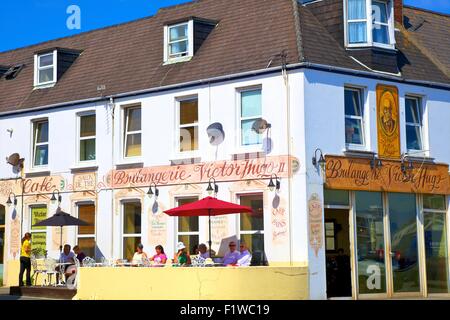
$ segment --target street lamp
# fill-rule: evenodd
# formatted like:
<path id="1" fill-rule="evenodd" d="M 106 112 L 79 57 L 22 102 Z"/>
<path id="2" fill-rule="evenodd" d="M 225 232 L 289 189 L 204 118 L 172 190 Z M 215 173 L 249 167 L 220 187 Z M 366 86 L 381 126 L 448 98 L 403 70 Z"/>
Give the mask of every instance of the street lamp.
<path id="1" fill-rule="evenodd" d="M 9 208 L 14 202 L 14 208 L 17 204 L 17 200 L 16 195 L 12 192 L 11 191 L 8 197 L 8 199 L 6 203 Z M 13 200 L 11 200 L 11 193 L 13 196 Z"/>
<path id="2" fill-rule="evenodd" d="M 57 200 L 58 201 L 58 205 L 60 204 L 62 200 L 62 196 L 60 194 L 59 190 L 55 189 L 52 194 L 51 200 L 50 198 L 52 204 L 55 204 Z M 57 197 L 55 196 L 55 192 L 57 193 Z"/>
<path id="3" fill-rule="evenodd" d="M 318 164 L 323 171 L 324 171 L 326 162 L 323 156 L 323 153 L 321 149 L 319 148 L 317 148 L 314 153 L 314 155 L 312 159 L 312 163 L 314 167 L 317 167 Z M 317 158 L 317 151 L 319 151 L 320 156 L 318 160 Z"/>
<path id="4" fill-rule="evenodd" d="M 272 174 L 270 180 L 269 184 L 268 185 L 269 190 L 272 192 L 273 192 L 275 188 L 277 192 L 280 190 L 280 181 L 277 175 L 276 174 Z M 273 181 L 273 176 L 275 176 L 275 184 Z"/>
<path id="5" fill-rule="evenodd" d="M 155 183 L 151 183 L 149 187 L 149 189 L 147 193 L 148 197 L 151 198 L 152 198 L 154 194 L 155 196 L 156 200 L 157 199 L 159 195 L 159 189 L 158 189 L 156 184 Z M 153 193 L 152 186 L 154 186 L 155 191 Z"/>
<path id="6" fill-rule="evenodd" d="M 207 189 L 206 190 L 210 196 L 214 192 L 215 197 L 217 194 L 219 189 L 217 183 L 216 185 L 216 181 L 212 176 L 209 180 Z M 213 188 L 211 184 L 211 180 L 213 180 L 214 188 Z"/>

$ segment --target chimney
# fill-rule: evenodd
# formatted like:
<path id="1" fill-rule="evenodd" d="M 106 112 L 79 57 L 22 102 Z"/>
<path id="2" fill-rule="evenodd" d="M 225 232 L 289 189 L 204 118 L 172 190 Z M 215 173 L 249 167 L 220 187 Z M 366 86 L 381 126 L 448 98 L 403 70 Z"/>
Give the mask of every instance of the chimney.
<path id="1" fill-rule="evenodd" d="M 403 0 L 394 0 L 394 15 L 395 21 L 399 23 L 403 26 Z"/>

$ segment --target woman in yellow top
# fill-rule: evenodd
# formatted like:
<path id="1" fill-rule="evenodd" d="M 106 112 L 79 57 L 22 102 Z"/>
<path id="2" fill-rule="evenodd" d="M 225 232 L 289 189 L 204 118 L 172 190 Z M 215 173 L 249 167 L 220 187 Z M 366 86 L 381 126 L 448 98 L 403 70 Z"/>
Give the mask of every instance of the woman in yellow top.
<path id="1" fill-rule="evenodd" d="M 23 286 L 23 274 L 26 269 L 26 284 L 27 286 L 31 286 L 31 279 L 30 275 L 31 271 L 31 262 L 30 258 L 31 252 L 31 235 L 30 233 L 26 233 L 22 239 L 21 253 L 20 258 L 20 265 L 19 282 L 19 286 Z"/>

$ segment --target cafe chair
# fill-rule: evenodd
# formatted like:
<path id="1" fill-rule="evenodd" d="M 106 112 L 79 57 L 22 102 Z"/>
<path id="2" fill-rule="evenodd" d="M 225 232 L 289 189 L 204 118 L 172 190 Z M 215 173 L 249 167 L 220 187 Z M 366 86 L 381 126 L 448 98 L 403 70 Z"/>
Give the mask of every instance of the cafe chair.
<path id="1" fill-rule="evenodd" d="M 44 262 L 46 269 L 45 274 L 47 275 L 48 283 L 49 286 L 52 285 L 52 277 L 54 274 L 56 279 L 56 274 L 59 272 L 55 270 L 56 268 L 56 262 L 54 259 L 50 258 L 46 258 L 44 261 Z"/>
<path id="2" fill-rule="evenodd" d="M 95 267 L 95 263 L 96 263 L 94 259 L 88 256 L 86 256 L 82 261 L 82 266 L 85 267 Z"/>
<path id="3" fill-rule="evenodd" d="M 142 262 L 141 266 L 144 267 L 150 267 L 151 265 L 151 264 L 150 260 L 146 257 L 142 257 Z"/>
<path id="4" fill-rule="evenodd" d="M 36 286 L 39 274 L 41 274 L 45 275 L 46 273 L 46 269 L 38 267 L 38 263 L 36 257 L 33 255 L 31 255 L 30 259 L 33 270 L 34 284 Z M 46 282 L 47 280 L 44 276 L 44 280 L 42 286 L 46 285 Z"/>

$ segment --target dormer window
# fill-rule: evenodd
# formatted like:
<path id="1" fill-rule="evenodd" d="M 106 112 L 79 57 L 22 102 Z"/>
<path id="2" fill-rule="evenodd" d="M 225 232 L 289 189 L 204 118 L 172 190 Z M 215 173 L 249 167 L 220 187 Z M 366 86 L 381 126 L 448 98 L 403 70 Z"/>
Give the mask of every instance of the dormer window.
<path id="1" fill-rule="evenodd" d="M 346 11 L 345 17 L 346 21 L 346 47 L 362 47 L 375 46 L 390 49 L 394 49 L 395 42 L 394 27 L 394 15 L 393 0 L 344 0 Z"/>
<path id="2" fill-rule="evenodd" d="M 40 86 L 50 86 L 57 82 L 57 50 L 53 50 L 53 51 L 45 53 L 35 55 L 35 82 L 34 80 L 35 87 Z"/>
<path id="3" fill-rule="evenodd" d="M 191 21 L 165 26 L 165 62 L 177 62 L 187 60 L 194 55 L 193 34 L 193 20 L 189 20 Z"/>

